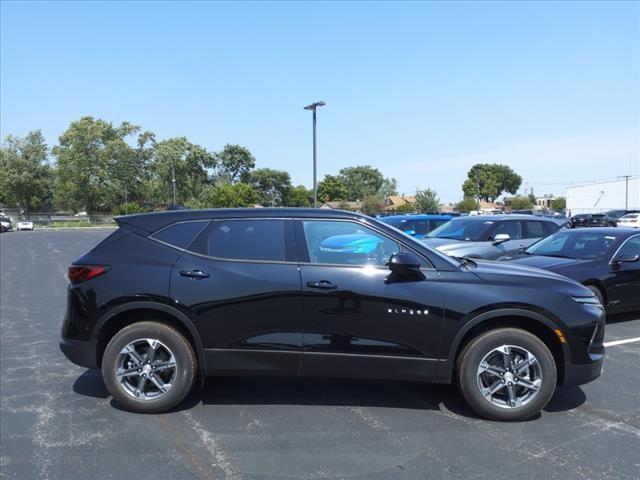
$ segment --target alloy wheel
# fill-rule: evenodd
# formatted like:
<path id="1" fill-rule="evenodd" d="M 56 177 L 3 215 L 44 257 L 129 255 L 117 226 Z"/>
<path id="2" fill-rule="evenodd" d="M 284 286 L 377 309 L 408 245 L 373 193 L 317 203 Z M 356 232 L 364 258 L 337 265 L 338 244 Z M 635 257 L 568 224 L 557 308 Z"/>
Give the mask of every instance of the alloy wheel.
<path id="1" fill-rule="evenodd" d="M 478 386 L 483 397 L 492 404 L 499 407 L 509 409 L 520 407 L 527 404 L 533 400 L 540 390 L 542 383 L 542 371 L 537 358 L 530 352 L 524 348 L 512 345 L 501 345 L 488 353 L 480 363 L 477 372 L 477 378 Z"/>
<path id="2" fill-rule="evenodd" d="M 126 345 L 119 353 L 116 364 L 116 376 L 120 385 L 127 394 L 139 400 L 155 400 L 166 395 L 173 385 L 176 374 L 176 363 L 174 355 L 168 347 L 157 339 L 144 338 L 135 340 Z"/>

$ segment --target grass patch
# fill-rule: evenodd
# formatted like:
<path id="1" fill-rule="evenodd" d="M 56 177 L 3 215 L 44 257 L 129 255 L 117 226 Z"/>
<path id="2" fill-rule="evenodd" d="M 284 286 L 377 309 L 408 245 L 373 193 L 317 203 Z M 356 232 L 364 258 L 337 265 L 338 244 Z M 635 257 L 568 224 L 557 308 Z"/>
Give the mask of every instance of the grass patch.
<path id="1" fill-rule="evenodd" d="M 88 220 L 80 220 L 76 221 L 54 221 L 49 227 L 58 228 L 81 227 L 86 227 L 101 226 L 108 227 L 115 226 L 115 223 L 97 223 L 93 224 Z"/>

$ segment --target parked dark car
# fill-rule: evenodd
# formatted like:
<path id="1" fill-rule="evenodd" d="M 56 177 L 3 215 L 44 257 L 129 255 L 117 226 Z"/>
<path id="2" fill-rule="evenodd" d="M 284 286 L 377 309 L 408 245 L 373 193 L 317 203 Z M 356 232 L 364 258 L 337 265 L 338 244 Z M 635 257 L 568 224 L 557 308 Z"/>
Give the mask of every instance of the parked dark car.
<path id="1" fill-rule="evenodd" d="M 451 256 L 473 258 L 496 259 L 502 256 L 520 251 L 541 239 L 558 231 L 564 225 L 564 221 L 528 215 L 486 215 L 462 217 L 456 218 L 429 233 L 422 241 L 428 246 Z"/>
<path id="2" fill-rule="evenodd" d="M 620 228 L 595 228 L 587 230 L 564 230 L 538 242 L 520 254 L 504 258 L 512 263 L 546 269 L 573 279 L 586 286 L 594 292 L 609 313 L 640 311 L 640 232 L 634 229 Z"/>
<path id="3" fill-rule="evenodd" d="M 85 367 L 101 367 L 105 384 L 119 405 L 137 412 L 163 412 L 177 405 L 194 385 L 197 375 L 286 375 L 316 377 L 358 377 L 458 383 L 465 399 L 482 416 L 503 420 L 520 420 L 536 414 L 549 401 L 557 384 L 583 384 L 600 376 L 603 363 L 604 310 L 591 291 L 572 280 L 546 271 L 496 262 L 457 261 L 426 247 L 420 242 L 379 221 L 349 212 L 315 209 L 235 209 L 174 211 L 118 217 L 119 229 L 70 267 L 67 312 L 63 323 L 61 349 L 70 360 Z"/>
<path id="4" fill-rule="evenodd" d="M 610 217 L 604 214 L 577 214 L 579 215 L 572 216 L 570 220 L 570 224 L 571 228 L 584 227 L 612 227 L 616 226 L 617 218 Z"/>
<path id="5" fill-rule="evenodd" d="M 413 214 L 411 215 L 397 215 L 384 217 L 380 218 L 381 221 L 390 225 L 418 239 L 424 238 L 426 234 L 449 221 L 453 217 L 449 215 L 429 214 Z"/>

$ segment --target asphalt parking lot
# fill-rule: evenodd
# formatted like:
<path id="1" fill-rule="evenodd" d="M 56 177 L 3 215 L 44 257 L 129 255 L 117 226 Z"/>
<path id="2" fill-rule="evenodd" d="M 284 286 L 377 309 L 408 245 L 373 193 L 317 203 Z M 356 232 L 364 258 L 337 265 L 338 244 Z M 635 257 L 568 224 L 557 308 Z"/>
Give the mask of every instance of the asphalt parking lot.
<path id="1" fill-rule="evenodd" d="M 604 376 L 589 385 L 560 389 L 540 416 L 522 423 L 502 423 L 480 420 L 461 400 L 454 387 L 409 382 L 249 378 L 208 379 L 204 388 L 193 392 L 175 412 L 162 415 L 138 415 L 125 412 L 113 405 L 98 372 L 71 365 L 57 348 L 66 295 L 66 268 L 70 263 L 110 233 L 111 229 L 16 232 L 0 235 L 0 478 L 91 479 L 269 479 L 365 478 L 370 479 L 501 479 L 526 478 L 598 479 L 602 478 L 635 479 L 640 478 L 640 341 L 608 347 Z M 606 335 L 607 342 L 640 336 L 639 315 L 611 319 Z"/>

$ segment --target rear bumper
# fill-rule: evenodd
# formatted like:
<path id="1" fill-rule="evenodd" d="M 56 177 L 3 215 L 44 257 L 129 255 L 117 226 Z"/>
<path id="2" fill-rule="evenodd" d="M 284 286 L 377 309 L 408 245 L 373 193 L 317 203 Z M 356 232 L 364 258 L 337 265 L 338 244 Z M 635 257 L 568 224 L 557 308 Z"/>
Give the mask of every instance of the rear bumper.
<path id="1" fill-rule="evenodd" d="M 96 359 L 96 354 L 97 342 L 94 340 L 87 341 L 67 339 L 63 337 L 60 343 L 60 348 L 64 355 L 73 363 L 80 366 L 88 368 L 93 368 L 98 367 Z"/>
<path id="2" fill-rule="evenodd" d="M 589 364 L 581 365 L 569 364 L 565 365 L 565 368 L 563 385 L 580 385 L 588 383 L 596 379 L 602 374 L 604 363 L 604 354 L 599 355 L 592 355 L 594 358 L 594 362 Z"/>

